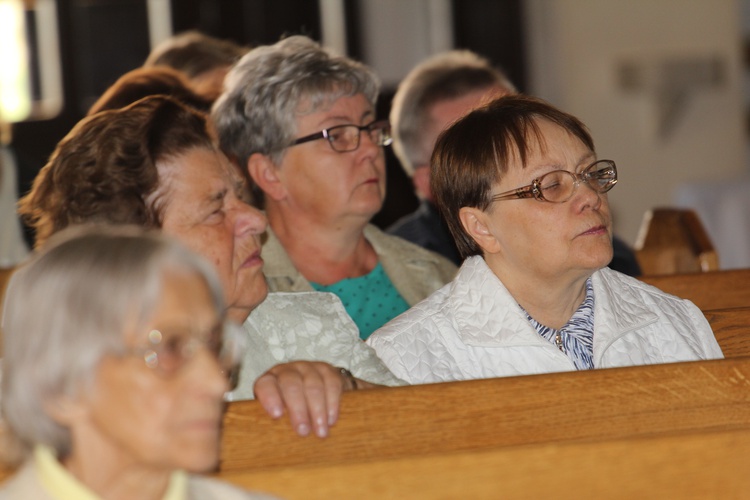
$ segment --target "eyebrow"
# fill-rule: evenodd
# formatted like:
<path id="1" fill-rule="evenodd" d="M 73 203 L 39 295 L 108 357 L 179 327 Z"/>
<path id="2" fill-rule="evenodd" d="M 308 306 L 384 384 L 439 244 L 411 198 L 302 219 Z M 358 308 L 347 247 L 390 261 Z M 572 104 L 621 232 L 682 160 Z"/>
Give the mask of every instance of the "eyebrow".
<path id="1" fill-rule="evenodd" d="M 208 197 L 204 199 L 204 205 L 209 205 L 218 202 L 222 201 L 226 196 L 228 192 L 228 188 L 225 187 L 215 192 L 211 193 Z"/>

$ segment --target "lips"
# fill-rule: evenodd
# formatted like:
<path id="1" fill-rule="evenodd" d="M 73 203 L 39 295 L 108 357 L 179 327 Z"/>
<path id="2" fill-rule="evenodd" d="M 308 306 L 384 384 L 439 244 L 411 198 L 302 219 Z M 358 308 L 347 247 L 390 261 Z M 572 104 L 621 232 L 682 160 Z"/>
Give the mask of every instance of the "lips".
<path id="1" fill-rule="evenodd" d="M 256 250 L 242 263 L 241 268 L 245 268 L 257 266 L 263 266 L 263 261 L 260 255 L 260 250 Z"/>
<path id="2" fill-rule="evenodd" d="M 603 234 L 607 233 L 607 229 L 606 226 L 602 225 L 597 225 L 580 234 L 580 236 L 591 235 L 596 235 Z"/>

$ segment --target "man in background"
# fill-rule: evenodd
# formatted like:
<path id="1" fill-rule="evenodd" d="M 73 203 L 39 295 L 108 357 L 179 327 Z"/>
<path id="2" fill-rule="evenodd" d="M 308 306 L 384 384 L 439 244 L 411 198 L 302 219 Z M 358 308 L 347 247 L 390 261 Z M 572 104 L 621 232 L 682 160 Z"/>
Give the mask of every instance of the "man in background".
<path id="1" fill-rule="evenodd" d="M 444 255 L 459 265 L 462 261 L 452 237 L 434 204 L 430 187 L 430 157 L 439 134 L 457 120 L 472 110 L 495 98 L 518 92 L 516 88 L 502 72 L 494 67 L 485 59 L 472 52 L 463 49 L 436 54 L 414 67 L 400 84 L 394 96 L 390 116 L 392 128 L 394 151 L 406 173 L 411 177 L 420 205 L 416 211 L 403 217 L 388 228 L 387 232 Z M 641 272 L 634 253 L 623 241 L 615 236 L 613 240 L 614 256 L 608 267 L 632 276 L 639 276 Z"/>
<path id="2" fill-rule="evenodd" d="M 411 177 L 420 205 L 416 211 L 402 218 L 389 228 L 387 232 L 444 255 L 460 266 L 461 260 L 452 237 L 434 205 L 430 185 L 430 157 L 437 138 L 444 129 L 473 109 L 496 97 L 516 92 L 515 88 L 504 74 L 490 65 L 488 61 L 469 51 L 448 51 L 429 58 L 412 69 L 399 86 L 393 100 L 390 116 L 394 141 L 394 151 L 406 173 Z"/>

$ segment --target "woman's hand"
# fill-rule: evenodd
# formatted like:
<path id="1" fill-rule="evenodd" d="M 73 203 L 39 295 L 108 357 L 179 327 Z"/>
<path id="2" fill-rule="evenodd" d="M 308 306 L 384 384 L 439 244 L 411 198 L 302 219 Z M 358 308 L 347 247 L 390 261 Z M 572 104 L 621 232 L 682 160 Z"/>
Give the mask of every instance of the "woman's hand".
<path id="1" fill-rule="evenodd" d="M 363 388 L 372 388 L 372 384 L 354 378 L 346 371 L 323 362 L 295 361 L 274 366 L 255 381 L 254 390 L 256 398 L 272 418 L 280 418 L 287 409 L 293 427 L 300 436 L 307 436 L 312 429 L 317 437 L 327 437 L 329 428 L 338 418 L 341 392 Z"/>

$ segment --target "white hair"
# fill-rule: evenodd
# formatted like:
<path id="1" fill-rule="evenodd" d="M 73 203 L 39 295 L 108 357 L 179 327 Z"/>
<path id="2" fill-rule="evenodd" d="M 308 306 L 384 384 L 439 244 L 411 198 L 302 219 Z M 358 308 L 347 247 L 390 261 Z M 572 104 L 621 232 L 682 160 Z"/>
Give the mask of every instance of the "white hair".
<path id="1" fill-rule="evenodd" d="M 116 352 L 123 347 L 126 329 L 144 327 L 153 313 L 168 273 L 196 275 L 203 279 L 212 296 L 217 313 L 222 317 L 224 308 L 221 285 L 211 265 L 169 237 L 131 226 L 107 227 L 70 227 L 51 238 L 45 249 L 14 273 L 8 287 L 3 318 L 4 340 L 4 357 L 2 365 L 2 413 L 24 455 L 36 444 L 48 445 L 61 457 L 70 453 L 71 441 L 69 430 L 50 417 L 47 405 L 60 396 L 74 396 L 86 391 L 93 382 L 97 365 L 105 354 Z"/>

